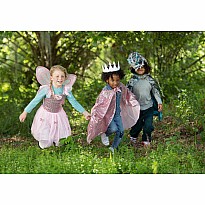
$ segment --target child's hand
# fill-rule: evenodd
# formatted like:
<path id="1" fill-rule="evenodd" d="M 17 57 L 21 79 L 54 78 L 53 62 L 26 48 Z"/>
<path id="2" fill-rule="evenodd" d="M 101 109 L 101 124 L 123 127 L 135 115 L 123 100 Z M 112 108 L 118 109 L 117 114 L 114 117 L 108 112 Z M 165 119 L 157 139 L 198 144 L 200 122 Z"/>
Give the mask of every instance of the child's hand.
<path id="1" fill-rule="evenodd" d="M 20 122 L 24 122 L 27 116 L 27 112 L 24 111 L 19 117 Z"/>
<path id="2" fill-rule="evenodd" d="M 83 114 L 86 120 L 90 120 L 91 116 L 91 114 L 86 111 L 84 111 Z"/>
<path id="3" fill-rule="evenodd" d="M 162 104 L 158 104 L 158 111 L 161 112 L 162 110 Z"/>

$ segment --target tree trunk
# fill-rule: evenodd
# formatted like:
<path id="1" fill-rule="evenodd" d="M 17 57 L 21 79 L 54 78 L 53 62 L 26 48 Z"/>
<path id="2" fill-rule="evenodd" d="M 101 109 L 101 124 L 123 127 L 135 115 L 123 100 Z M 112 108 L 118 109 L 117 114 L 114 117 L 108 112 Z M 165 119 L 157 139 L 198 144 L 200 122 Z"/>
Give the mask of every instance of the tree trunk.
<path id="1" fill-rule="evenodd" d="M 52 65 L 52 61 L 51 44 L 51 40 L 50 33 L 48 32 L 41 31 L 37 33 L 39 46 L 40 49 L 41 59 L 42 66 L 45 62 L 45 66 L 48 68 L 50 68 Z"/>

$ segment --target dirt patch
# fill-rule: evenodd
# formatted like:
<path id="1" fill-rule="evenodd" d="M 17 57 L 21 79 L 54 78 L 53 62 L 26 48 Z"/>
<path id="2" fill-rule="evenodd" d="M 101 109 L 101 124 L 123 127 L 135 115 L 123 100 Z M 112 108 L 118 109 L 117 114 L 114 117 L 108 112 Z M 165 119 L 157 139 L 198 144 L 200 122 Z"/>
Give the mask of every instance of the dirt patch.
<path id="1" fill-rule="evenodd" d="M 0 136 L 0 147 L 5 146 L 18 146 L 29 145 L 27 146 L 31 145 L 35 145 L 36 144 L 36 140 L 35 139 L 30 137 L 25 137 L 19 136 L 13 135 L 15 136 L 11 136 L 3 137 L 5 136 Z"/>

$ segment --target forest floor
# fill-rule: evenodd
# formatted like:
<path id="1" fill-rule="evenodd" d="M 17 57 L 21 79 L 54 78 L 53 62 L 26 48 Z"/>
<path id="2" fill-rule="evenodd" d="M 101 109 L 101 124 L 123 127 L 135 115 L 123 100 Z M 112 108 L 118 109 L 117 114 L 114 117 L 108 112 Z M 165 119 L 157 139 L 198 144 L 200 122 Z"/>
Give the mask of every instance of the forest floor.
<path id="1" fill-rule="evenodd" d="M 200 134 L 201 133 L 196 133 L 195 132 L 194 137 L 192 132 L 189 128 L 189 126 L 184 126 L 184 125 L 178 123 L 174 118 L 170 116 L 166 116 L 162 121 L 155 120 L 154 125 L 155 129 L 153 133 L 153 141 L 155 141 L 154 146 L 152 144 L 152 149 L 156 148 L 158 143 L 161 142 L 161 143 L 166 142 L 167 139 L 171 137 L 175 137 L 182 143 L 186 145 L 192 144 L 194 143 L 199 150 L 200 148 L 200 150 L 205 148 L 205 141 Z M 25 137 L 17 135 L 13 135 L 15 136 L 5 136 L 7 137 L 1 136 L 0 139 L 0 147 L 5 146 L 19 147 L 38 146 L 38 142 L 32 137 Z M 86 146 L 88 145 L 86 141 L 86 133 L 83 138 L 82 136 L 77 138 L 76 142 L 82 145 L 82 146 Z M 141 141 L 141 137 L 139 136 L 137 143 L 137 147 L 139 148 L 143 146 L 140 141 Z M 129 142 L 129 137 L 128 132 L 125 132 L 125 136 L 124 137 L 126 142 Z M 83 133 L 78 133 L 78 131 L 74 129 L 73 133 L 73 137 L 77 136 Z M 100 141 L 95 143 L 95 145 L 101 147 L 102 145 Z M 191 122 L 190 126 L 192 126 Z"/>

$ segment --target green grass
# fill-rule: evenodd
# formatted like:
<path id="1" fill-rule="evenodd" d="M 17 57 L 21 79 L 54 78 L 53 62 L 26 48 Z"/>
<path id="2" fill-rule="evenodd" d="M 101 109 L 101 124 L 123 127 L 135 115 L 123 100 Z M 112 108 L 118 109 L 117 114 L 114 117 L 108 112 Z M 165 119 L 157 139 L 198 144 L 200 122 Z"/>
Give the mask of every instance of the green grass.
<path id="1" fill-rule="evenodd" d="M 139 146 L 141 138 L 139 135 L 137 148 L 129 144 L 128 131 L 126 131 L 123 140 L 119 146 L 119 150 L 115 152 L 114 157 L 109 151 L 107 147 L 103 146 L 100 141 L 100 137 L 95 138 L 89 146 L 86 141 L 86 130 L 88 122 L 84 119 L 82 115 L 74 111 L 70 113 L 69 118 L 72 130 L 72 135 L 73 136 L 61 141 L 61 147 L 51 147 L 42 151 L 38 146 L 38 144 L 30 134 L 30 128 L 32 116 L 24 123 L 19 123 L 17 115 L 11 118 L 7 120 L 6 127 L 8 131 L 2 132 L 0 138 L 0 174 L 79 174 L 205 174 L 205 139 L 204 130 L 205 126 L 204 121 L 204 113 L 199 114 L 203 109 L 193 110 L 190 116 L 181 117 L 176 115 L 178 109 L 174 104 L 164 105 L 164 117 L 162 122 L 154 121 L 155 130 L 153 133 L 153 140 L 150 148 L 146 148 Z M 186 110 L 186 106 L 179 108 Z M 111 136 L 111 141 L 114 139 Z M 6 125 L 2 123 L 2 126 Z"/>
<path id="2" fill-rule="evenodd" d="M 126 136 L 119 149 L 113 156 L 109 151 L 108 148 L 100 144 L 98 139 L 91 145 L 84 144 L 85 136 L 80 135 L 73 138 L 69 138 L 65 140 L 62 140 L 62 147 L 52 147 L 42 150 L 38 147 L 36 143 L 32 144 L 26 143 L 18 145 L 3 145 L 0 150 L 0 173 L 5 174 L 84 174 L 150 174 L 154 173 L 165 174 L 188 174 L 205 173 L 204 163 L 205 155 L 204 150 L 197 147 L 193 144 L 186 145 L 184 142 L 180 142 L 176 137 L 167 138 L 165 142 L 157 143 L 153 140 L 152 147 L 146 148 L 141 147 L 137 148 L 130 146 L 127 141 Z"/>

